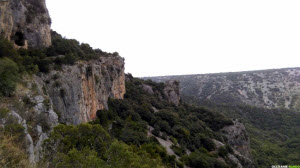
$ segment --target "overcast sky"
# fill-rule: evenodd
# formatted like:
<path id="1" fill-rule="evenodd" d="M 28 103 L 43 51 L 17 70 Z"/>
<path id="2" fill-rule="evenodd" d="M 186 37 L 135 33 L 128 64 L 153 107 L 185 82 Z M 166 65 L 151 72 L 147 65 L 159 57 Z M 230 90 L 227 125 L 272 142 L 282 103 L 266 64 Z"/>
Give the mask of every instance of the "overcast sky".
<path id="1" fill-rule="evenodd" d="M 52 20 L 52 29 L 69 38 L 74 38 L 81 42 L 89 43 L 94 48 L 99 48 L 110 53 L 116 51 L 126 60 L 126 72 L 131 72 L 135 77 L 148 76 L 211 73 L 280 68 L 300 66 L 300 0 L 295 0 L 47 0 L 47 4 Z"/>

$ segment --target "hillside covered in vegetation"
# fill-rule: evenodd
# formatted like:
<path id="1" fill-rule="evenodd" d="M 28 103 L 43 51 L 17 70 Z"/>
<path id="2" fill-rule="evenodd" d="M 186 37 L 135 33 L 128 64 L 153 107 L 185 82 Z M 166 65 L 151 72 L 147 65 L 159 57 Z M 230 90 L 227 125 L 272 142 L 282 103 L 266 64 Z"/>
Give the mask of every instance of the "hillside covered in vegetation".
<path id="1" fill-rule="evenodd" d="M 209 101 L 204 101 L 196 100 L 187 96 L 185 99 L 187 103 L 200 105 L 219 112 L 230 118 L 238 119 L 242 123 L 244 124 L 250 138 L 251 153 L 256 163 L 259 167 L 268 167 L 271 165 L 296 165 L 300 164 L 299 160 L 300 156 L 300 131 L 300 116 L 298 111 L 281 108 L 275 109 L 269 109 L 265 108 L 246 105 L 219 104 Z"/>
<path id="2" fill-rule="evenodd" d="M 94 121 L 90 123 L 77 126 L 72 126 L 60 125 L 56 127 L 50 137 L 46 142 L 47 151 L 53 160 L 54 167 L 58 165 L 70 166 L 74 164 L 67 159 L 72 154 L 76 154 L 80 155 L 90 150 L 95 153 L 99 161 L 103 166 L 122 167 L 175 167 L 173 166 L 181 167 L 185 164 L 194 167 L 234 167 L 236 163 L 232 162 L 227 156 L 234 151 L 228 146 L 218 150 L 214 143 L 213 139 L 226 143 L 224 137 L 218 131 L 225 126 L 233 124 L 232 122 L 221 115 L 211 111 L 182 104 L 178 107 L 164 99 L 159 99 L 158 95 L 162 95 L 163 84 L 149 83 L 129 76 L 126 84 L 127 90 L 124 100 L 109 100 L 109 110 L 102 110 L 97 113 L 98 118 Z M 170 155 L 160 143 L 160 141 L 169 141 L 173 144 L 170 150 L 174 151 L 175 155 Z M 147 83 L 154 89 L 155 95 L 151 95 L 142 89 L 143 83 Z M 226 162 L 218 161 L 219 157 L 223 158 Z M 59 149 L 54 151 L 50 149 Z M 152 126 L 152 131 L 149 130 Z"/>
<path id="3" fill-rule="evenodd" d="M 15 49 L 12 43 L 2 38 L 0 42 L 1 67 L 0 72 L 1 79 L 0 83 L 1 87 L 1 135 L 0 139 L 2 146 L 0 153 L 19 151 L 17 156 L 13 154 L 6 157 L 1 157 L 1 166 L 15 165 L 17 167 L 30 167 L 34 164 L 40 167 L 181 167 L 185 165 L 191 167 L 238 167 L 242 166 L 253 167 L 251 157 L 238 150 L 234 146 L 230 146 L 228 136 L 231 132 L 221 131 L 225 128 L 235 127 L 234 122 L 217 112 L 201 107 L 193 106 L 180 102 L 178 82 L 160 83 L 140 80 L 128 74 L 126 78 L 126 93 L 123 100 L 108 98 L 108 107 L 98 111 L 95 121 L 77 125 L 64 125 L 61 114 L 55 108 L 54 100 L 48 93 L 53 86 L 54 91 L 58 90 L 60 96 L 66 104 L 64 97 L 69 93 L 66 91 L 62 92 L 63 83 L 59 85 L 57 81 L 62 72 L 66 73 L 65 69 L 72 66 L 84 67 L 77 62 L 87 61 L 96 62 L 103 57 L 118 57 L 117 53 L 111 54 L 93 49 L 86 44 L 81 44 L 75 40 L 66 39 L 52 31 L 52 47 L 37 49 Z M 94 78 L 93 82 L 97 83 L 95 73 L 85 72 L 85 78 Z M 45 75 L 55 73 L 49 82 L 41 80 Z M 107 80 L 113 80 L 113 70 L 107 72 L 109 76 Z M 245 143 L 247 148 L 247 134 L 240 136 L 246 136 Z M 49 89 L 47 84 L 52 84 Z"/>
<path id="4" fill-rule="evenodd" d="M 19 95 L 20 88 L 25 87 L 23 80 L 34 79 L 41 74 L 56 72 L 52 79 L 57 80 L 66 67 L 75 66 L 76 62 L 97 60 L 102 57 L 117 57 L 118 53 L 112 54 L 106 53 L 99 50 L 94 50 L 85 44 L 81 44 L 75 40 L 66 39 L 55 32 L 52 32 L 53 45 L 49 48 L 39 49 L 22 49 L 16 50 L 11 43 L 4 39 L 0 40 L 1 56 L 1 118 L 5 121 L 1 130 L 1 142 L 3 146 L 1 153 L 18 151 L 19 155 L 10 155 L 6 158 L 2 158 L 2 164 L 13 164 L 28 167 L 32 165 L 28 160 L 28 147 L 26 138 L 29 134 L 33 139 L 33 144 L 42 142 L 40 158 L 35 164 L 41 167 L 135 167 L 181 167 L 185 166 L 194 167 L 268 167 L 272 164 L 297 164 L 299 156 L 299 113 L 287 110 L 273 110 L 248 106 L 220 105 L 206 101 L 196 101 L 190 97 L 182 96 L 184 101 L 191 104 L 198 104 L 196 106 L 183 103 L 179 96 L 179 83 L 174 82 L 162 83 L 157 83 L 134 78 L 130 75 L 126 75 L 126 93 L 123 100 L 108 99 L 108 109 L 98 110 L 96 120 L 89 123 L 77 125 L 68 125 L 60 124 L 56 126 L 49 122 L 45 115 L 35 118 L 28 118 L 28 114 L 23 114 L 27 122 L 25 126 L 14 119 L 12 109 L 17 110 L 28 109 L 40 106 L 32 100 L 31 95 Z M 236 142 L 226 130 L 237 127 L 231 118 L 237 119 L 244 124 L 248 133 L 236 135 L 238 139 L 246 135 L 246 139 Z M 40 126 L 49 135 L 42 141 L 38 141 L 37 130 Z M 249 148 L 238 151 L 236 144 L 246 144 Z M 14 102 L 13 107 L 21 103 L 17 109 L 6 106 L 4 102 L 9 103 Z M 44 105 L 52 107 L 51 102 L 43 101 Z M 46 93 L 48 89 L 43 87 L 41 91 Z M 62 121 L 59 113 L 55 111 L 60 119 L 56 122 Z M 37 86 L 32 85 L 30 90 Z M 21 102 L 17 99 L 21 96 Z M 54 86 L 58 88 L 62 86 Z"/>
<path id="5" fill-rule="evenodd" d="M 130 74 L 125 75 L 124 59 L 117 52 L 109 53 L 96 49 L 85 43 L 81 43 L 74 39 L 68 39 L 54 31 L 50 31 L 51 20 L 44 1 L 24 0 L 1 1 L 1 19 L 0 56 L 0 167 L 33 168 L 128 168 L 242 168 L 267 167 L 276 164 L 299 164 L 300 155 L 299 118 L 299 68 L 270 72 L 239 73 L 226 75 L 194 76 L 180 77 L 178 81 L 167 77 L 156 80 L 164 83 L 135 78 Z M 282 107 L 288 109 L 272 109 Z"/>
<path id="6" fill-rule="evenodd" d="M 300 68 L 287 68 L 285 69 L 278 69 L 268 70 L 222 73 L 212 74 L 184 75 L 172 76 L 150 77 L 144 79 L 150 79 L 159 82 L 163 82 L 169 80 L 176 80 L 180 82 L 180 88 L 183 99 L 187 98 L 204 101 L 210 101 L 219 104 L 230 104 L 239 105 L 244 104 L 252 106 L 268 108 L 283 108 L 300 111 Z"/>

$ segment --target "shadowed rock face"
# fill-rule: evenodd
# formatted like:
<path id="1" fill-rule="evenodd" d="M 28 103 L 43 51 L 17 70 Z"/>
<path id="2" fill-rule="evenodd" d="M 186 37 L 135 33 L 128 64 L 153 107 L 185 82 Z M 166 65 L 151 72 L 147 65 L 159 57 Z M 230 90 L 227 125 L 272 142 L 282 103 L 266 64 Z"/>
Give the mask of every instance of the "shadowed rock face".
<path id="1" fill-rule="evenodd" d="M 166 81 L 165 83 L 164 94 L 169 102 L 176 104 L 174 105 L 179 105 L 180 101 L 179 86 L 179 82 L 174 80 L 169 80 L 171 81 Z"/>
<path id="2" fill-rule="evenodd" d="M 45 0 L 0 0 L 0 32 L 2 36 L 9 40 L 14 42 L 16 48 L 41 47 L 47 47 L 51 45 L 51 40 L 50 29 L 51 21 L 46 5 Z"/>
<path id="3" fill-rule="evenodd" d="M 63 71 L 52 71 L 48 74 L 43 74 L 41 78 L 45 81 L 45 85 L 54 105 L 54 109 L 61 115 L 61 122 L 68 124 L 77 124 L 89 122 L 96 118 L 96 111 L 109 108 L 107 102 L 109 98 L 119 99 L 123 99 L 125 92 L 125 85 L 124 62 L 123 58 L 119 57 L 111 57 L 104 57 L 97 60 L 86 62 L 80 62 L 72 66 L 63 66 Z"/>

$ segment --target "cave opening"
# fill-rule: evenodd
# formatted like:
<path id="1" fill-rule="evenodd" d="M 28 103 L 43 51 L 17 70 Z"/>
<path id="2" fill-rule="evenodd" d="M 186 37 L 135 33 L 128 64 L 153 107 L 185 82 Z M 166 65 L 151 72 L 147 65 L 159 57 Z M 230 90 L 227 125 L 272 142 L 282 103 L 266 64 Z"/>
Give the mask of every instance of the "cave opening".
<path id="1" fill-rule="evenodd" d="M 25 45 L 25 41 L 24 34 L 21 32 L 16 32 L 13 38 L 14 41 L 16 45 L 20 46 L 24 46 Z"/>

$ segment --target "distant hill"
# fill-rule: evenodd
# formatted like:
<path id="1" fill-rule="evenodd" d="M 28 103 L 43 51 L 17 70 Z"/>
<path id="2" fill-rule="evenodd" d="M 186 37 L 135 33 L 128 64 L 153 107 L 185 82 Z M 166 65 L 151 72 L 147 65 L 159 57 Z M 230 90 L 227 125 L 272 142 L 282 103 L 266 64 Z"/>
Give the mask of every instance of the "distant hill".
<path id="1" fill-rule="evenodd" d="M 280 69 L 242 72 L 192 75 L 149 77 L 143 79 L 150 79 L 156 82 L 163 82 L 169 80 L 175 80 L 179 81 L 180 92 L 182 101 L 193 104 L 204 106 L 210 110 L 217 111 L 232 119 L 236 119 L 244 125 L 250 138 L 250 147 L 254 162 L 257 164 L 257 167 L 269 167 L 275 163 L 288 164 L 292 163 L 299 164 L 300 150 L 300 134 L 299 130 L 300 126 L 300 68 L 287 68 L 285 69 Z"/>
<path id="2" fill-rule="evenodd" d="M 181 95 L 183 99 L 199 101 L 204 103 L 207 102 L 212 102 L 218 104 L 245 104 L 253 106 L 269 108 L 283 108 L 300 110 L 300 67 L 296 68 L 292 68 L 268 70 L 255 71 L 241 72 L 227 73 L 209 74 L 189 75 L 171 76 L 149 77 L 143 79 L 150 79 L 157 82 L 163 82 L 167 80 L 178 80 L 180 84 Z"/>

